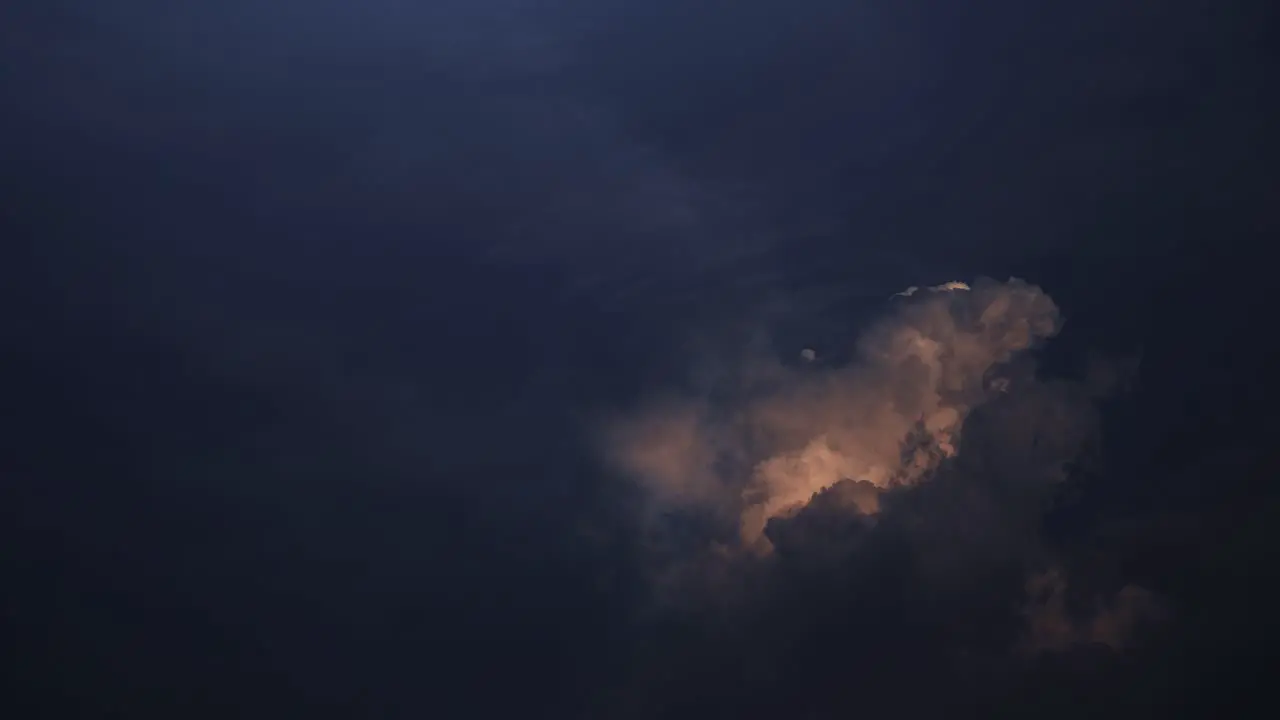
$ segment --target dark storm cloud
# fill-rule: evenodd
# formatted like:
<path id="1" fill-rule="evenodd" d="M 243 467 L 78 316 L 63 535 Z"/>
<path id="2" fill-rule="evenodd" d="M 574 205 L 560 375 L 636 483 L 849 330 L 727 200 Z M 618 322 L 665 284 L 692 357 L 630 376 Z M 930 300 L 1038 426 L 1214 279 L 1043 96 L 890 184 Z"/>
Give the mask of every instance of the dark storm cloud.
<path id="1" fill-rule="evenodd" d="M 1092 607 L 1073 613 L 1067 607 L 1067 581 L 1057 567 L 1030 578 L 1027 583 L 1028 600 L 1025 609 L 1028 625 L 1021 649 L 1028 652 L 1068 650 L 1076 646 L 1092 644 L 1122 650 L 1134 641 L 1135 633 L 1143 627 L 1161 619 L 1165 612 L 1159 600 L 1148 590 L 1136 585 L 1125 585 L 1110 598 L 1090 597 Z"/>
<path id="2" fill-rule="evenodd" d="M 1094 644 L 1124 650 L 1146 624 L 1166 617 L 1161 602 L 1139 585 L 1092 587 L 1086 574 L 1068 581 L 1060 550 L 1042 531 L 1044 519 L 1072 479 L 1072 467 L 1096 458 L 1100 428 L 1098 404 L 1128 372 L 1131 362 L 1096 363 L 1094 372 L 1080 380 L 1042 379 L 1026 352 L 1058 332 L 1057 306 L 1040 288 L 1017 280 L 941 287 L 899 299 L 858 339 L 855 360 L 842 367 L 783 366 L 762 357 L 744 357 L 737 378 L 700 396 L 663 400 L 617 422 L 603 437 L 603 448 L 616 467 L 648 490 L 642 512 L 651 540 L 640 549 L 660 615 L 687 616 L 720 628 L 706 642 L 723 645 L 727 653 L 771 679 L 761 680 L 764 696 L 807 695 L 842 674 L 869 707 L 893 708 L 892 690 L 875 686 L 887 676 L 944 687 L 976 663 L 1021 673 L 1017 653 L 1063 652 Z M 650 692 L 669 699 L 716 696 L 742 666 L 731 664 Z M 636 682 L 647 683 L 656 666 L 643 664 Z M 686 652 L 678 642 L 668 652 Z"/>
<path id="3" fill-rule="evenodd" d="M 1170 609 L 1151 588 L 1181 587 L 1240 637 L 1271 610 L 1249 577 L 1275 563 L 1257 538 L 1273 513 L 1241 499 L 1207 526 L 1170 542 L 1158 521 L 1095 539 L 1092 516 L 1063 497 L 1114 492 L 1134 478 L 1078 481 L 1098 451 L 1098 401 L 1131 374 L 1125 363 L 1106 363 L 1081 383 L 1040 378 L 1025 351 L 1057 332 L 1056 304 L 1033 285 L 973 285 L 982 299 L 919 292 L 896 300 L 859 350 L 816 321 L 762 340 L 751 317 L 746 351 L 723 351 L 721 319 L 766 304 L 878 307 L 894 289 L 1071 254 L 1056 300 L 1151 284 L 1178 237 L 1204 230 L 1224 239 L 1272 204 L 1246 178 L 1272 160 L 1253 145 L 1271 127 L 1257 42 L 1272 24 L 1172 6 L 869 3 L 475 2 L 227 1 L 202 5 L 48 0 L 0 10 L 0 76 L 19 92 L 1 142 L 28 200 L 46 191 L 63 199 L 36 205 L 63 225 L 63 203 L 84 223 L 38 251 L 57 261 L 53 327 L 77 318 L 127 327 L 128 340 L 96 334 L 82 357 L 176 356 L 165 380 L 130 358 L 128 372 L 97 364 L 155 482 L 182 510 L 148 498 L 157 525 L 206 528 L 186 545 L 156 529 L 147 547 L 186 549 L 145 568 L 208 592 L 211 617 L 243 630 L 245 647 L 286 646 L 285 662 L 333 707 L 385 703 L 386 716 L 440 708 L 433 691 L 465 675 L 469 706 L 518 698 L 529 711 L 551 686 L 576 698 L 602 688 L 608 709 L 585 717 L 754 716 L 906 715 L 1028 682 L 1041 706 L 1101 679 Z M 568 415 L 687 362 L 689 379 L 609 427 L 610 459 L 644 481 L 615 516 L 583 512 L 573 483 L 617 490 L 577 460 Z M 1169 314 L 1164 360 L 1237 345 L 1189 341 L 1184 319 L 1205 313 L 1197 299 Z M 1245 475 L 1228 456 L 1197 469 L 1214 481 L 1155 471 L 1147 495 Z M 1234 374 L 1208 372 L 1156 385 L 1144 401 L 1175 416 L 1182 392 Z M 939 355 L 894 352 L 896 327 L 909 339 L 963 341 Z M 612 636 L 587 619 L 639 606 L 651 613 Z M 242 392 L 258 397 L 249 420 L 212 415 L 210 395 L 237 405 Z M 133 389 L 203 382 L 211 387 L 156 403 Z M 1132 320 L 1142 289 L 1089 301 Z M 1004 301 L 1002 333 L 974 333 L 971 320 Z M 1191 432 L 1160 454 L 1176 465 L 1206 442 Z M 706 321 L 697 337 L 679 348 L 661 328 Z M 96 552 L 120 536 L 116 517 L 84 542 Z M 1216 420 L 1257 389 L 1217 392 Z M 259 608 L 261 584 L 287 599 L 271 612 L 228 608 Z M 605 542 L 581 551 L 580 515 Z M 1062 514 L 1078 534 L 1064 541 L 1045 518 Z M 628 586 L 632 544 L 646 583 Z M 1204 557 L 1231 557 L 1225 581 Z M 1106 259 L 1137 257 L 1118 275 Z M 330 674 L 302 669 L 319 654 Z M 423 632 L 422 615 L 449 632 Z"/>

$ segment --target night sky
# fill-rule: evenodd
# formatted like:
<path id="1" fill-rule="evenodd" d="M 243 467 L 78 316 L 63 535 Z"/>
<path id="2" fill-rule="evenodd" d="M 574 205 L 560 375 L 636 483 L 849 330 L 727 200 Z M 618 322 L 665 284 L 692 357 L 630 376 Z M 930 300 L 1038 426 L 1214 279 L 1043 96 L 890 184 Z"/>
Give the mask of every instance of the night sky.
<path id="1" fill-rule="evenodd" d="M 20 0 L 0 8 L 0 575 L 9 718 L 718 718 L 1263 717 L 1276 707 L 1272 666 L 1280 659 L 1280 519 L 1273 244 L 1280 236 L 1280 14 L 1266 2 L 905 2 L 629 0 L 220 0 Z"/>

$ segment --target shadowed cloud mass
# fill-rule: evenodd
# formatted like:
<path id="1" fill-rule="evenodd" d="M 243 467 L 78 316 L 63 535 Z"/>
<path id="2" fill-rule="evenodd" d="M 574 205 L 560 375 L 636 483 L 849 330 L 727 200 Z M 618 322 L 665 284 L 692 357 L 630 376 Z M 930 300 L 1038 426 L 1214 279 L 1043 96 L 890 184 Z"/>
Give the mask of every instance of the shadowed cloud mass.
<path id="1" fill-rule="evenodd" d="M 754 351 L 727 363 L 734 368 L 694 391 L 661 393 L 606 422 L 598 446 L 614 469 L 640 490 L 641 563 L 647 570 L 651 605 L 644 622 L 701 628 L 649 643 L 620 697 L 645 694 L 649 713 L 729 692 L 744 705 L 775 701 L 790 711 L 802 711 L 806 693 L 830 699 L 842 683 L 867 712 L 930 712 L 929 699 L 893 700 L 874 678 L 916 674 L 943 689 L 975 672 L 995 674 L 974 685 L 990 692 L 1052 655 L 1125 652 L 1173 612 L 1160 597 L 1131 580 L 1074 571 L 1081 560 L 1047 536 L 1044 522 L 1077 475 L 1097 460 L 1101 440 L 1100 401 L 1120 391 L 1137 368 L 1133 361 L 1095 359 L 1084 378 L 1049 378 L 1037 368 L 1033 352 L 1064 326 L 1057 304 L 1042 288 L 1020 279 L 942 284 L 887 301 L 885 310 L 858 334 L 847 362 L 785 361 Z M 653 674 L 698 651 L 712 655 L 706 666 Z M 983 705 L 974 688 L 955 695 L 970 710 Z M 759 674 L 758 688 L 726 689 Z"/>

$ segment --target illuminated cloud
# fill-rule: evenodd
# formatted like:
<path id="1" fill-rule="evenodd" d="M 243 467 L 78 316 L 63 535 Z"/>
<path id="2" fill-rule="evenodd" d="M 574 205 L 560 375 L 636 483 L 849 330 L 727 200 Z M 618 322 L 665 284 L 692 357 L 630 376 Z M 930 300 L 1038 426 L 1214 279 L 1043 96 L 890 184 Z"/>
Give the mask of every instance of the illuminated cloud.
<path id="1" fill-rule="evenodd" d="M 739 539 L 743 546 L 769 550 L 764 531 L 771 519 L 796 513 L 817 494 L 846 479 L 883 490 L 916 484 L 959 451 L 964 423 L 974 408 L 1010 388 L 1008 379 L 991 377 L 1003 363 L 1058 331 L 1058 308 L 1040 288 L 1014 278 L 1006 282 L 943 283 L 927 294 L 910 293 L 856 342 L 855 360 L 849 365 L 804 372 L 775 368 L 760 382 L 745 381 L 724 399 L 692 398 L 656 403 L 611 425 L 605 451 L 614 464 L 650 491 L 656 501 L 674 506 L 732 508 L 739 518 Z M 862 512 L 875 512 L 876 502 L 859 503 Z"/>
<path id="2" fill-rule="evenodd" d="M 637 546 L 647 582 L 645 608 L 708 630 L 703 638 L 675 637 L 635 672 L 639 683 L 696 650 L 718 658 L 724 676 L 692 671 L 674 686 L 627 691 L 650 697 L 734 697 L 741 686 L 733 662 L 758 669 L 771 680 L 763 696 L 828 696 L 834 678 L 845 678 L 875 696 L 881 670 L 965 684 L 976 675 L 990 688 L 1079 651 L 1108 654 L 1139 644 L 1145 626 L 1164 612 L 1156 594 L 1136 585 L 1108 585 L 1043 533 L 1045 514 L 1072 486 L 1070 468 L 1091 458 L 1101 426 L 1097 401 L 1133 374 L 1136 364 L 1102 362 L 1079 380 L 1041 378 L 1028 351 L 1054 336 L 1061 326 L 1058 307 L 1040 287 L 1014 279 L 941 284 L 905 293 L 851 341 L 848 354 L 834 347 L 827 362 L 787 362 L 760 351 L 739 353 L 701 393 L 667 393 L 603 423 L 603 454 L 644 493 L 637 507 L 647 534 Z M 900 717 L 902 698 L 890 690 L 877 700 Z M 1067 566 L 1080 569 L 1068 588 L 1063 569 Z"/>

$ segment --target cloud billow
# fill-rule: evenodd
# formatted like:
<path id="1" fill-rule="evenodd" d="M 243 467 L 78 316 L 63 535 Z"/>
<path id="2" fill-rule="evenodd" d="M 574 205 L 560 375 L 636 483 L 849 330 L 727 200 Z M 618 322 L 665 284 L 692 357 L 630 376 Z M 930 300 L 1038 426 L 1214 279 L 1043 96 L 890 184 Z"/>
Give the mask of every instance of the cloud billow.
<path id="1" fill-rule="evenodd" d="M 1041 379 L 1029 352 L 1054 336 L 1063 324 L 1057 305 L 1041 288 L 1020 280 L 943 284 L 889 299 L 885 313 L 858 337 L 849 362 L 833 366 L 815 351 L 794 364 L 751 353 L 730 361 L 729 380 L 701 395 L 660 394 L 637 409 L 614 416 L 599 435 L 606 460 L 641 489 L 646 540 L 640 544 L 656 602 L 669 611 L 721 628 L 712 634 L 713 654 L 742 645 L 716 681 L 687 676 L 671 688 L 642 692 L 685 696 L 712 693 L 713 683 L 739 684 L 737 663 L 774 678 L 765 695 L 795 693 L 839 670 L 880 665 L 885 673 L 926 672 L 960 682 L 966 673 L 1007 673 L 1006 664 L 1085 646 L 1125 649 L 1161 602 L 1137 585 L 1104 587 L 1075 572 L 1075 560 L 1043 536 L 1043 520 L 1075 466 L 1098 451 L 1099 399 L 1116 381 Z M 685 640 L 668 649 L 674 658 L 690 652 Z M 642 679 L 666 660 L 637 669 Z"/>
<path id="2" fill-rule="evenodd" d="M 976 407 L 1013 390 L 998 369 L 1021 352 L 1054 335 L 1060 326 L 1058 308 L 1040 288 L 1013 278 L 1007 282 L 947 283 L 922 294 L 893 298 L 890 311 L 857 341 L 855 360 L 845 367 L 791 368 L 752 359 L 755 368 L 728 399 L 668 398 L 614 422 L 606 436 L 605 452 L 616 465 L 650 491 L 655 502 L 672 507 L 734 509 L 739 519 L 739 543 L 766 552 L 770 545 L 763 531 L 771 520 L 795 514 L 816 495 L 847 479 L 865 490 L 846 494 L 856 512 L 875 514 L 880 492 L 921 483 L 946 459 L 957 455 L 965 422 Z"/>

